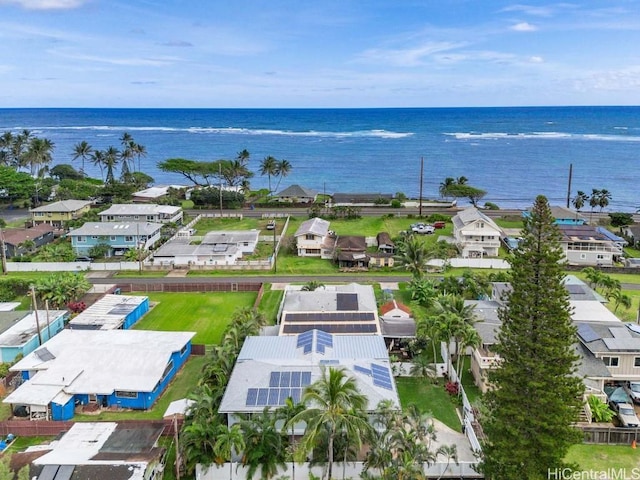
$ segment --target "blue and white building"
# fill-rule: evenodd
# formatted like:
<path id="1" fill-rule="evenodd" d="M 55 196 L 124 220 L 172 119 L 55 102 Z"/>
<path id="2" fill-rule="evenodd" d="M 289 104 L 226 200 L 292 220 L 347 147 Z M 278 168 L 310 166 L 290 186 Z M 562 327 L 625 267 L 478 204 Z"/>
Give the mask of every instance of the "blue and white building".
<path id="1" fill-rule="evenodd" d="M 149 311 L 149 299 L 145 296 L 131 296 L 107 294 L 95 303 L 72 319 L 69 323 L 69 327 L 73 329 L 97 330 L 129 329 L 145 314 Z"/>
<path id="2" fill-rule="evenodd" d="M 109 245 L 107 257 L 124 255 L 127 250 L 132 249 L 150 250 L 160 239 L 162 224 L 146 222 L 87 222 L 83 226 L 68 232 L 74 253 L 79 256 L 89 256 L 92 248 L 101 245 Z"/>
<path id="3" fill-rule="evenodd" d="M 12 363 L 19 355 L 26 356 L 32 352 L 41 345 L 63 330 L 65 321 L 69 318 L 69 312 L 65 310 L 40 310 L 36 311 L 20 311 L 0 312 L 0 363 Z"/>
<path id="4" fill-rule="evenodd" d="M 111 407 L 144 410 L 151 408 L 191 354 L 191 341 L 195 332 L 168 332 L 133 330 L 75 330 L 65 329 L 42 346 L 12 366 L 10 371 L 20 371 L 25 382 L 2 401 L 13 406 L 26 406 L 32 419 L 68 420 L 73 418 L 76 406 L 92 404 L 105 408 Z"/>

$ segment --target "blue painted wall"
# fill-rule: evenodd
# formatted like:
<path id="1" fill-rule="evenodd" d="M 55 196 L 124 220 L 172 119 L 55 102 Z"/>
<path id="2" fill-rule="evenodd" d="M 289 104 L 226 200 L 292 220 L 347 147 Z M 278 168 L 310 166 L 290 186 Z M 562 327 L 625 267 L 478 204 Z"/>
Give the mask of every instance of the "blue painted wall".
<path id="1" fill-rule="evenodd" d="M 134 311 L 127 315 L 124 321 L 123 328 L 124 330 L 131 328 L 143 315 L 149 311 L 149 300 L 147 297 Z"/>
<path id="2" fill-rule="evenodd" d="M 14 346 L 0 346 L 0 361 L 3 362 L 9 363 L 13 362 L 18 355 L 21 354 L 25 356 L 37 349 L 41 345 L 37 334 L 35 334 L 22 345 Z M 49 329 L 46 325 L 46 318 L 40 319 L 42 343 L 44 343 L 50 339 L 49 330 L 52 338 L 64 328 L 64 323 L 70 314 L 65 314 L 53 319 L 50 318 L 49 323 Z"/>
<path id="3" fill-rule="evenodd" d="M 74 409 L 75 405 L 74 398 L 71 398 L 66 404 L 60 405 L 54 402 L 50 403 L 52 420 L 57 421 L 63 421 L 70 420 L 74 415 Z"/>

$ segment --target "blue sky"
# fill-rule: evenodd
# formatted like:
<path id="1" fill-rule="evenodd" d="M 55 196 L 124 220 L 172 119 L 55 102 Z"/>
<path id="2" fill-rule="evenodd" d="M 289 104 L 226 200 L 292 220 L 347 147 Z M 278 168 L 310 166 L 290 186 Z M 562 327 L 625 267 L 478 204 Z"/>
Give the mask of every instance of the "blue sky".
<path id="1" fill-rule="evenodd" d="M 640 105 L 640 0 L 613 0 L 547 3 L 543 1 L 516 3 L 488 0 L 384 0 L 261 1 L 235 0 L 0 0 L 0 107 L 425 107 L 543 105 Z"/>

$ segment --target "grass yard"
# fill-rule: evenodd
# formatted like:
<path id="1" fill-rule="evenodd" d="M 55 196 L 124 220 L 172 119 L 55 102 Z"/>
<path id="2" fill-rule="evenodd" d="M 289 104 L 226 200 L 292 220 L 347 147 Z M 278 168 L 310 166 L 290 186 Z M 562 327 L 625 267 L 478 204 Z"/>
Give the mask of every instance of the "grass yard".
<path id="1" fill-rule="evenodd" d="M 132 411 L 112 412 L 106 411 L 102 412 L 97 415 L 76 414 L 73 421 L 115 421 L 127 419 L 136 420 L 140 419 L 145 420 L 157 420 L 162 419 L 164 413 L 171 402 L 186 397 L 195 387 L 200 377 L 201 372 L 208 358 L 205 356 L 191 356 L 186 363 L 151 409 L 146 411 L 130 410 Z"/>
<path id="2" fill-rule="evenodd" d="M 605 445 L 581 444 L 571 447 L 565 459 L 568 463 L 576 463 L 581 471 L 595 471 L 600 472 L 609 468 L 615 469 L 624 468 L 629 476 L 624 478 L 631 478 L 632 470 L 640 468 L 640 450 L 632 448 L 626 445 Z M 585 478 L 583 477 L 574 477 L 577 478 Z"/>
<path id="3" fill-rule="evenodd" d="M 395 379 L 402 407 L 405 408 L 411 404 L 415 404 L 421 412 L 430 412 L 437 419 L 456 431 L 461 432 L 461 424 L 458 416 L 456 412 L 456 408 L 451 398 L 444 389 L 444 384 L 440 380 L 436 385 L 427 379 L 415 377 L 399 377 Z"/>
<path id="4" fill-rule="evenodd" d="M 222 333 L 228 324 L 234 312 L 239 308 L 253 306 L 257 295 L 255 292 L 229 292 L 201 293 L 148 293 L 149 300 L 157 304 L 133 327 L 140 330 L 179 331 L 192 331 L 197 333 L 193 340 L 193 344 L 217 344 L 221 339 Z"/>
<path id="5" fill-rule="evenodd" d="M 265 285 L 265 290 L 259 305 L 258 310 L 264 314 L 269 324 L 276 324 L 278 310 L 284 294 L 284 290 L 271 290 L 269 285 L 268 289 Z"/>
<path id="6" fill-rule="evenodd" d="M 261 235 L 273 235 L 273 231 L 266 228 L 270 219 L 243 217 L 242 219 L 234 218 L 202 218 L 193 227 L 196 231 L 195 235 L 200 236 L 212 231 L 223 230 L 251 230 L 256 229 L 261 230 Z M 280 235 L 286 221 L 285 217 L 276 219 L 276 234 Z"/>

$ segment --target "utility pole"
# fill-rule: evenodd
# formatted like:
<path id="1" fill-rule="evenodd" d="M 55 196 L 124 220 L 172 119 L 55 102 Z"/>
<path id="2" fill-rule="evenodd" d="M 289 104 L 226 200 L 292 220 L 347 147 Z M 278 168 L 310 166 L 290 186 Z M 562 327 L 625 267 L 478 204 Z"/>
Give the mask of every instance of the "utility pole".
<path id="1" fill-rule="evenodd" d="M 180 472 L 181 458 L 178 441 L 179 441 L 178 430 L 177 418 L 177 414 L 174 413 L 173 419 L 174 421 L 174 435 L 176 454 L 175 466 L 176 470 L 176 479 L 179 480 L 181 479 Z"/>
<path id="2" fill-rule="evenodd" d="M 7 267 L 6 248 L 4 238 L 4 233 L 2 227 L 0 227 L 0 253 L 1 261 L 2 273 L 3 275 L 7 275 Z"/>
<path id="3" fill-rule="evenodd" d="M 42 339 L 40 328 L 39 318 L 38 314 L 36 297 L 35 292 L 35 287 L 33 285 L 31 286 L 32 308 L 33 308 L 36 322 L 39 345 L 40 346 L 43 344 Z"/>
<path id="4" fill-rule="evenodd" d="M 421 157 L 420 178 L 419 199 L 419 217 L 422 217 L 422 207 L 423 187 L 423 177 L 424 163 L 424 159 L 425 158 Z"/>
<path id="5" fill-rule="evenodd" d="M 219 200 L 220 216 L 222 217 L 223 204 L 222 187 L 222 175 L 221 170 L 222 165 L 220 161 L 219 162 Z"/>
<path id="6" fill-rule="evenodd" d="M 571 163 L 569 169 L 568 186 L 566 204 L 566 208 L 570 208 L 571 193 L 572 175 L 572 165 Z"/>
<path id="7" fill-rule="evenodd" d="M 277 250 L 276 245 L 277 247 L 276 240 L 276 229 L 277 225 L 274 219 L 273 238 L 273 262 L 274 274 L 277 273 Z"/>

